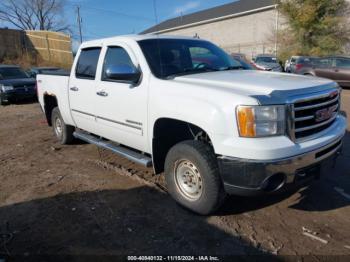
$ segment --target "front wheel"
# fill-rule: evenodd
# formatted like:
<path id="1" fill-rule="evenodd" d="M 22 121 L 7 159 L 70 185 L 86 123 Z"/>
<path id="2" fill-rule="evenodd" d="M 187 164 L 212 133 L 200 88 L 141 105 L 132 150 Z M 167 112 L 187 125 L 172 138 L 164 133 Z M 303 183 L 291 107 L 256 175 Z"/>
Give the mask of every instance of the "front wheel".
<path id="1" fill-rule="evenodd" d="M 52 110 L 51 121 L 54 132 L 58 140 L 61 144 L 70 144 L 74 139 L 73 132 L 74 134 L 75 127 L 71 126 L 65 124 L 61 115 L 58 107 L 57 107 Z"/>
<path id="2" fill-rule="evenodd" d="M 225 194 L 220 176 L 216 158 L 212 148 L 207 144 L 197 141 L 185 141 L 174 146 L 167 155 L 165 163 L 165 176 L 168 190 L 171 196 L 181 205 L 201 215 L 207 215 L 213 212 L 219 208 L 224 199 Z"/>

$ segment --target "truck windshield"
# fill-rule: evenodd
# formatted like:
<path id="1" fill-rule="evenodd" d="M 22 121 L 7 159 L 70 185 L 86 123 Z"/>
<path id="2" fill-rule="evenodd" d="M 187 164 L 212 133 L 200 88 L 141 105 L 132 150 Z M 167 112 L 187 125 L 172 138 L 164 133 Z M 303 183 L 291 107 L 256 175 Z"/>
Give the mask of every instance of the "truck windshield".
<path id="1" fill-rule="evenodd" d="M 201 73 L 215 71 L 219 71 L 241 69 L 246 69 L 242 64 L 231 57 L 218 47 L 207 41 L 191 39 L 149 39 L 140 41 L 138 42 L 154 75 L 159 78 L 166 79 L 170 79 L 178 76 Z"/>
<path id="2" fill-rule="evenodd" d="M 9 79 L 14 79 L 29 78 L 29 77 L 24 71 L 19 68 L 14 67 L 12 68 L 0 68 L 0 79 L 6 80 Z"/>

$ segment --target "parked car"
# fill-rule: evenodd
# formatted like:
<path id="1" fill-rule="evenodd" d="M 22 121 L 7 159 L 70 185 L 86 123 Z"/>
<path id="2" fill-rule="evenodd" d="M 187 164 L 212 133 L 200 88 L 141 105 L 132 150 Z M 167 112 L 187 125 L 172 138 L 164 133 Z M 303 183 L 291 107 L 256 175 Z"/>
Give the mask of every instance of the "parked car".
<path id="1" fill-rule="evenodd" d="M 240 69 L 228 54 L 214 44 L 200 39 L 147 35 L 137 35 L 96 40 L 83 43 L 80 47 L 69 76 L 49 75 L 37 75 L 38 94 L 41 107 L 59 142 L 66 145 L 77 138 L 114 152 L 144 166 L 153 167 L 155 174 L 164 173 L 169 193 L 180 204 L 199 214 L 208 214 L 216 210 L 228 194 L 245 195 L 258 195 L 282 191 L 318 177 L 323 163 L 334 158 L 341 149 L 348 121 L 339 111 L 340 89 L 336 82 L 326 79 Z M 199 57 L 203 60 L 199 63 L 193 59 Z M 214 56 L 217 63 L 209 64 Z"/>
<path id="2" fill-rule="evenodd" d="M 0 106 L 14 101 L 22 100 L 27 98 L 36 99 L 36 94 L 35 79 L 31 78 L 27 73 L 18 66 L 10 65 L 0 65 Z"/>
<path id="3" fill-rule="evenodd" d="M 50 73 L 51 72 L 58 71 L 62 70 L 62 69 L 55 67 L 35 67 L 31 68 L 28 72 L 28 73 L 32 78 L 36 78 L 37 73 L 38 74 L 42 74 L 46 72 Z"/>
<path id="4" fill-rule="evenodd" d="M 304 74 L 305 71 L 309 69 L 307 68 L 313 67 L 314 63 L 317 61 L 317 57 L 303 56 L 292 56 L 290 59 L 290 63 L 289 67 L 286 72 L 290 73 L 299 74 Z"/>
<path id="5" fill-rule="evenodd" d="M 350 56 L 331 56 L 329 57 L 320 58 L 315 61 L 313 66 L 305 69 L 301 74 L 322 77 L 334 80 L 341 86 L 345 88 L 350 88 Z"/>
<path id="6" fill-rule="evenodd" d="M 255 68 L 256 67 L 260 70 L 267 71 L 282 72 L 283 70 L 281 65 L 280 65 L 276 56 L 267 54 L 259 54 L 261 55 L 257 55 L 253 60 Z"/>

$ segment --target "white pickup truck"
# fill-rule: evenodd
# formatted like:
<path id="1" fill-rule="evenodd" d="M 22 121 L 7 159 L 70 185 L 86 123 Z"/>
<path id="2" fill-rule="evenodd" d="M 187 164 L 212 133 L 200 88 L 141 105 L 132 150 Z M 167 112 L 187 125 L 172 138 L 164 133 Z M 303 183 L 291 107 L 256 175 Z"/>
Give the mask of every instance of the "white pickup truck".
<path id="1" fill-rule="evenodd" d="M 73 65 L 70 75 L 38 75 L 37 82 L 39 100 L 48 122 L 61 143 L 66 144 L 77 138 L 110 150 L 135 162 L 149 167 L 153 166 L 155 174 L 165 173 L 168 189 L 173 198 L 182 205 L 200 214 L 208 214 L 217 209 L 227 194 L 256 195 L 284 190 L 319 176 L 321 167 L 325 161 L 336 156 L 340 152 L 346 128 L 346 119 L 340 111 L 340 100 L 341 90 L 335 82 L 326 79 L 252 70 L 243 70 L 244 67 L 211 42 L 196 39 L 165 36 L 138 35 L 112 38 L 86 42 L 81 45 Z"/>

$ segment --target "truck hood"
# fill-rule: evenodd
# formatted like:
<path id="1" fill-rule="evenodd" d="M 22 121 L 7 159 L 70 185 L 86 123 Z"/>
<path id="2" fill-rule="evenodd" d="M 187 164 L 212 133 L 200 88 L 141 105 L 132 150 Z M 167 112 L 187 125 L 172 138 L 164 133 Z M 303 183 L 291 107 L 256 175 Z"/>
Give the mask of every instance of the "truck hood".
<path id="1" fill-rule="evenodd" d="M 172 81 L 174 81 L 191 84 L 224 91 L 227 91 L 255 98 L 262 104 L 266 104 L 285 103 L 287 99 L 294 96 L 302 95 L 339 87 L 336 83 L 330 80 L 326 79 L 309 76 L 292 75 L 292 74 L 270 72 L 254 70 L 233 70 L 231 71 L 227 71 L 213 72 L 177 77 Z"/>
<path id="2" fill-rule="evenodd" d="M 35 79 L 31 78 L 25 78 L 21 79 L 12 79 L 0 80 L 0 85 L 10 85 L 16 87 L 16 86 L 20 86 L 29 85 L 27 86 L 35 85 L 36 82 Z"/>
<path id="3" fill-rule="evenodd" d="M 280 66 L 280 64 L 278 63 L 273 63 L 263 62 L 259 62 L 255 64 L 262 67 L 263 67 L 267 69 L 270 68 L 270 69 L 275 68 L 279 68 Z"/>

